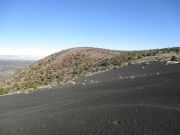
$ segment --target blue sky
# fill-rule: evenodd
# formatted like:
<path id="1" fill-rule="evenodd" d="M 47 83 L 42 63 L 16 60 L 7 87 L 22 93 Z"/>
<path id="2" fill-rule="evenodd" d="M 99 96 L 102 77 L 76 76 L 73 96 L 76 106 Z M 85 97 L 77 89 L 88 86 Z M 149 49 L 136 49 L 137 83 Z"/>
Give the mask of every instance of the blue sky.
<path id="1" fill-rule="evenodd" d="M 68 48 L 82 46 L 88 46 L 104 48 L 125 50 L 158 48 L 176 46 L 180 46 L 180 0 L 0 0 L 0 54 L 42 55 L 46 55 Z"/>

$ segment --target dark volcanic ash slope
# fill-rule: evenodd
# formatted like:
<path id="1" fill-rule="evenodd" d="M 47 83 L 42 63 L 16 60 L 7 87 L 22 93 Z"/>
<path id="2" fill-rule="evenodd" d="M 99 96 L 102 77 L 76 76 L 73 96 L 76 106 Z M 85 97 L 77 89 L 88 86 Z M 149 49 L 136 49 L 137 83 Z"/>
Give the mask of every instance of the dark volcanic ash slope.
<path id="1" fill-rule="evenodd" d="M 151 64 L 147 65 L 142 70 L 142 65 L 132 65 L 107 72 L 98 74 L 84 79 L 98 80 L 98 83 L 82 85 L 75 85 L 71 87 L 61 88 L 53 88 L 50 90 L 45 89 L 41 91 L 36 91 L 26 95 L 23 94 L 0 97 L 0 134 L 3 135 L 50 135 L 115 135 L 119 134 L 126 135 L 180 135 L 180 76 L 180 64 L 172 65 L 164 65 L 156 63 Z M 120 75 L 125 78 L 115 78 Z M 139 76 L 141 77 L 128 78 L 132 76 Z"/>
<path id="2" fill-rule="evenodd" d="M 179 64 L 174 64 L 170 65 L 164 64 L 157 62 L 151 62 L 147 64 L 145 63 L 136 64 L 132 65 L 127 65 L 122 68 L 115 68 L 109 71 L 102 72 L 98 73 L 95 75 L 84 77 L 80 77 L 78 80 L 74 81 L 78 84 L 82 84 L 84 85 L 93 83 L 104 82 L 119 79 L 123 80 L 126 79 L 131 79 L 144 77 L 158 75 L 166 73 L 166 74 L 170 72 L 176 72 L 180 71 L 179 66 Z"/>

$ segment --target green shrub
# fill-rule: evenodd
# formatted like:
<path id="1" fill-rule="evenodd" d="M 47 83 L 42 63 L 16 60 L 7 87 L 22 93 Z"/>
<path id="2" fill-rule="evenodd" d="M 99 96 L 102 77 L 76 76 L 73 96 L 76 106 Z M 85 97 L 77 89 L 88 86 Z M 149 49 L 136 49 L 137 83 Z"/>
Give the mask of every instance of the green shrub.
<path id="1" fill-rule="evenodd" d="M 172 56 L 171 61 L 177 61 L 177 57 L 176 56 Z"/>
<path id="2" fill-rule="evenodd" d="M 119 67 L 123 65 L 123 61 L 121 59 L 120 61 L 119 59 L 118 64 Z"/>
<path id="3" fill-rule="evenodd" d="M 0 88 L 0 95 L 3 95 L 8 93 L 8 90 L 4 89 L 5 88 Z"/>
<path id="4" fill-rule="evenodd" d="M 28 83 L 24 86 L 28 89 L 33 88 L 33 89 L 37 89 L 37 84 L 33 83 L 34 82 L 30 82 Z"/>
<path id="5" fill-rule="evenodd" d="M 142 55 L 140 53 L 138 56 L 138 59 L 141 59 L 142 57 Z"/>
<path id="6" fill-rule="evenodd" d="M 175 51 L 178 55 L 180 53 L 180 49 L 177 48 Z"/>

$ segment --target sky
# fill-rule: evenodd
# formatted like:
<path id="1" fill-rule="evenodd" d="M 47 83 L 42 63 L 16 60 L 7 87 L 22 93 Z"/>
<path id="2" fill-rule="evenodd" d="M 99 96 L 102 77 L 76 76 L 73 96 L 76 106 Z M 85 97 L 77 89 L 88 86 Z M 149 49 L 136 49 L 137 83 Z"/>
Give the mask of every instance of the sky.
<path id="1" fill-rule="evenodd" d="M 0 55 L 34 55 L 45 56 L 64 49 L 75 47 L 95 47 L 122 50 L 139 50 L 160 48 L 176 46 L 180 46 L 180 0 L 0 0 Z"/>

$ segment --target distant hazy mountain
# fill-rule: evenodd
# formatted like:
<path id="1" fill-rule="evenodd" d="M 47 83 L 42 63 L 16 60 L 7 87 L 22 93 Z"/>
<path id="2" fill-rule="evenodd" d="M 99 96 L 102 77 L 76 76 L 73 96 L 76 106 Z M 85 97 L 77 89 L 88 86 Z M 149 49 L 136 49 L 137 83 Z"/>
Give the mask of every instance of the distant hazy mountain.
<path id="1" fill-rule="evenodd" d="M 43 56 L 37 56 L 23 55 L 0 55 L 0 60 L 34 60 L 32 61 L 38 60 L 43 58 Z"/>

